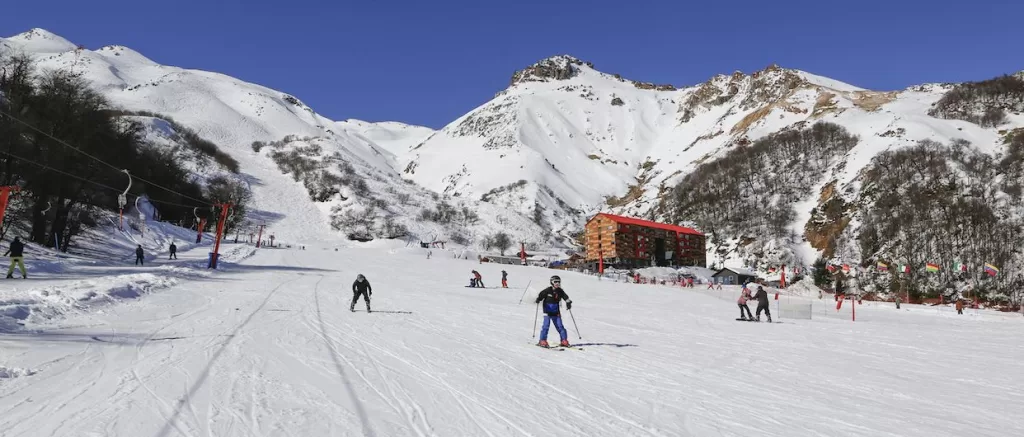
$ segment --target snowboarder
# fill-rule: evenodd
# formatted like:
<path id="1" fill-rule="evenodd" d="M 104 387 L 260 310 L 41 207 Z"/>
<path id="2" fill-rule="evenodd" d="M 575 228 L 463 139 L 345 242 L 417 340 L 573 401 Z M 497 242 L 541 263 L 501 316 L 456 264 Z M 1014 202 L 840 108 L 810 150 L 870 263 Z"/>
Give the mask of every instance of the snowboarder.
<path id="1" fill-rule="evenodd" d="M 571 310 L 572 302 L 568 295 L 562 290 L 560 277 L 556 275 L 550 278 L 550 286 L 541 291 L 536 300 L 537 305 L 543 302 L 543 311 L 545 315 L 542 325 L 539 341 L 537 345 L 543 347 L 548 347 L 547 337 L 549 328 L 549 324 L 553 323 L 560 336 L 560 345 L 566 347 L 570 346 L 567 339 L 568 334 L 563 325 L 560 313 L 560 300 L 565 300 L 567 310 Z"/>
<path id="2" fill-rule="evenodd" d="M 367 313 L 371 312 L 370 303 L 370 296 L 372 296 L 372 287 L 364 275 L 358 274 L 356 279 L 352 286 L 353 298 L 349 310 L 354 312 L 354 307 L 357 302 L 359 297 L 362 296 L 365 302 Z"/>
<path id="3" fill-rule="evenodd" d="M 502 285 L 502 288 L 508 288 L 507 279 L 507 272 L 504 270 L 502 270 L 502 277 L 501 281 Z"/>
<path id="4" fill-rule="evenodd" d="M 140 264 L 144 265 L 144 250 L 141 245 L 138 245 L 135 251 L 136 256 L 135 265 L 140 265 Z"/>
<path id="5" fill-rule="evenodd" d="M 750 289 L 744 286 L 741 292 L 741 296 L 738 298 L 737 303 L 740 309 L 741 316 L 739 320 L 753 320 L 754 318 L 747 304 L 748 300 L 752 299 Z"/>
<path id="6" fill-rule="evenodd" d="M 171 242 L 169 249 L 170 254 L 168 259 L 177 259 L 176 254 L 177 247 L 176 246 L 174 242 Z"/>
<path id="7" fill-rule="evenodd" d="M 10 265 L 6 278 L 13 278 L 13 273 L 16 265 L 20 268 L 23 279 L 27 279 L 27 274 L 23 259 L 24 244 L 21 242 L 19 237 L 15 237 L 11 243 L 8 250 L 3 256 L 10 256 Z"/>
<path id="8" fill-rule="evenodd" d="M 756 320 L 760 321 L 762 310 L 766 314 L 768 323 L 772 322 L 769 306 L 769 301 L 767 293 L 762 286 L 758 286 L 757 291 L 755 297 L 758 302 L 756 313 Z"/>
<path id="9" fill-rule="evenodd" d="M 482 280 L 482 276 L 478 271 L 474 270 L 472 272 L 476 281 L 476 282 L 475 286 L 479 288 L 485 288 L 485 287 Z"/>

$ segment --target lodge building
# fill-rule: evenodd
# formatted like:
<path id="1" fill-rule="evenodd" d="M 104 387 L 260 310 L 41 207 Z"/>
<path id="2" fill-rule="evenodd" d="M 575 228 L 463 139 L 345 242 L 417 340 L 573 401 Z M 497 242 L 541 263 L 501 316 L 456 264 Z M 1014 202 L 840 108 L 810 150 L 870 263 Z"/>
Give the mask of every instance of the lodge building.
<path id="1" fill-rule="evenodd" d="M 657 266 L 695 266 L 706 267 L 705 235 L 691 228 L 603 213 L 599 213 L 588 221 L 585 228 L 586 252 L 586 262 L 597 263 L 602 254 L 605 265 L 620 268 L 627 268 Z"/>

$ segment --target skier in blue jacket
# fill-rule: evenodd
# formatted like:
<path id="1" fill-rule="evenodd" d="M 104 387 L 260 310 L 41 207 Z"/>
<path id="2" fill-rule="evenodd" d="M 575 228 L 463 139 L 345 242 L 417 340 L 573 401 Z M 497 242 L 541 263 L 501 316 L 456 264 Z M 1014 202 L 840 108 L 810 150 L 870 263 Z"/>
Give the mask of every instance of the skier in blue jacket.
<path id="1" fill-rule="evenodd" d="M 561 281 L 559 276 L 555 275 L 550 278 L 550 287 L 546 288 L 540 292 L 536 300 L 537 305 L 543 302 L 543 311 L 545 315 L 539 339 L 538 346 L 544 347 L 548 347 L 547 337 L 550 323 L 553 323 L 560 336 L 561 341 L 560 345 L 566 347 L 570 346 L 567 339 L 567 332 L 563 325 L 560 313 L 560 300 L 566 301 L 566 308 L 571 310 L 572 302 L 571 300 L 561 287 Z"/>

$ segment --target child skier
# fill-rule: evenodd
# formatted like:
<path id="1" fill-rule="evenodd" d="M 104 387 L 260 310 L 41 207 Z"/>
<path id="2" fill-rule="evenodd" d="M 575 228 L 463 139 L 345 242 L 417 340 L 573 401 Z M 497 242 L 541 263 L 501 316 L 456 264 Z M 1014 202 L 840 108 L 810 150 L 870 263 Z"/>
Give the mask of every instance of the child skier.
<path id="1" fill-rule="evenodd" d="M 502 273 L 502 277 L 501 281 L 502 285 L 502 288 L 508 288 L 507 279 L 507 273 L 504 269 L 500 272 Z"/>
<path id="2" fill-rule="evenodd" d="M 572 301 L 561 287 L 561 281 L 559 276 L 555 275 L 550 278 L 550 287 L 546 288 L 540 292 L 536 300 L 537 305 L 543 302 L 543 311 L 545 315 L 540 334 L 539 341 L 537 345 L 543 347 L 548 347 L 547 337 L 550 323 L 553 323 L 560 336 L 560 345 L 566 347 L 570 346 L 567 339 L 567 332 L 563 325 L 560 315 L 560 300 L 566 301 L 566 308 L 571 311 Z"/>
<path id="3" fill-rule="evenodd" d="M 372 288 L 370 284 L 362 274 L 358 274 L 357 278 L 352 287 L 353 297 L 349 310 L 354 312 L 354 307 L 357 302 L 359 297 L 362 296 L 365 302 L 367 313 L 371 312 L 370 305 L 370 296 L 372 296 Z"/>
<path id="4" fill-rule="evenodd" d="M 741 315 L 740 320 L 753 320 L 754 318 L 747 304 L 748 300 L 752 299 L 751 293 L 748 287 L 744 286 L 742 290 L 741 295 L 737 301 L 738 307 L 739 305 Z"/>
<path id="5" fill-rule="evenodd" d="M 481 288 L 485 288 L 485 287 L 482 280 L 482 276 L 478 271 L 474 270 L 472 272 L 474 275 L 476 282 L 476 287 Z"/>
<path id="6" fill-rule="evenodd" d="M 771 315 L 769 309 L 769 300 L 766 291 L 759 285 L 755 297 L 758 302 L 756 313 L 756 320 L 760 322 L 760 317 L 763 310 L 766 315 L 768 323 L 771 323 L 772 321 Z"/>

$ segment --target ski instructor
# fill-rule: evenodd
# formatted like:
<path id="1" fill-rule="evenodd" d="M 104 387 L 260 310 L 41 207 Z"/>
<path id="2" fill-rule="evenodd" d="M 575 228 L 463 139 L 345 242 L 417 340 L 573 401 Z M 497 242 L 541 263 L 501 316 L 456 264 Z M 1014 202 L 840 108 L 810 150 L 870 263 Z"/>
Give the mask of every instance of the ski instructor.
<path id="1" fill-rule="evenodd" d="M 372 296 L 372 287 L 363 274 L 358 274 L 356 281 L 352 284 L 353 298 L 349 310 L 354 312 L 354 307 L 361 295 L 364 299 L 366 304 L 366 309 L 368 313 L 371 312 L 370 305 L 370 296 Z"/>
<path id="2" fill-rule="evenodd" d="M 567 338 L 567 332 L 563 325 L 560 313 L 560 300 L 566 301 L 566 309 L 571 310 L 572 302 L 561 287 L 561 281 L 559 276 L 555 275 L 550 277 L 550 286 L 541 291 L 536 300 L 537 305 L 543 302 L 543 311 L 545 315 L 540 334 L 539 341 L 537 345 L 543 347 L 549 347 L 547 337 L 550 323 L 553 322 L 561 340 L 560 345 L 564 347 L 570 347 Z"/>

